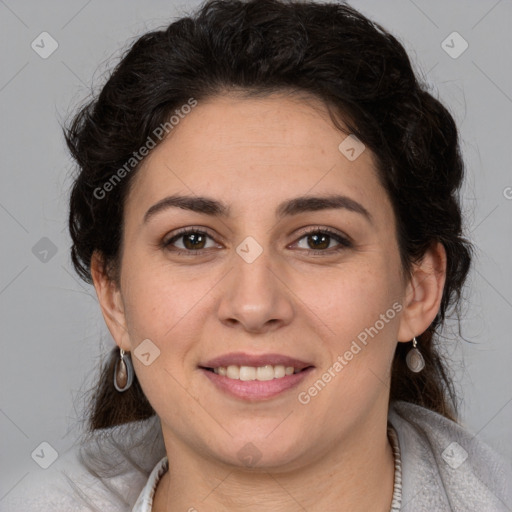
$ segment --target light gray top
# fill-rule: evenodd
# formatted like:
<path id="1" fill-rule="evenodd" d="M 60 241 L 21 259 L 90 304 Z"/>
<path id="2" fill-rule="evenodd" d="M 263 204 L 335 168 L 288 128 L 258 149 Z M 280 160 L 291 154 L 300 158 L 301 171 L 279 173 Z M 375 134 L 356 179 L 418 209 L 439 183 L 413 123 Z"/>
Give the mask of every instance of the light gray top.
<path id="1" fill-rule="evenodd" d="M 419 406 L 400 401 L 392 404 L 387 418 L 397 434 L 400 448 L 402 476 L 402 494 L 400 511 L 405 512 L 512 512 L 512 468 L 494 451 L 462 427 L 438 414 Z M 31 473 L 35 478 L 28 477 L 0 502 L 0 511 L 5 512 L 48 512 L 63 511 L 132 512 L 139 497 L 150 491 L 166 469 L 165 449 L 159 420 L 156 416 L 149 419 L 99 431 L 90 442 L 61 456 L 49 469 Z M 91 466 L 91 456 L 97 461 L 96 476 L 86 469 Z M 151 508 L 138 508 L 145 512 Z M 115 445 L 113 438 L 120 440 Z"/>

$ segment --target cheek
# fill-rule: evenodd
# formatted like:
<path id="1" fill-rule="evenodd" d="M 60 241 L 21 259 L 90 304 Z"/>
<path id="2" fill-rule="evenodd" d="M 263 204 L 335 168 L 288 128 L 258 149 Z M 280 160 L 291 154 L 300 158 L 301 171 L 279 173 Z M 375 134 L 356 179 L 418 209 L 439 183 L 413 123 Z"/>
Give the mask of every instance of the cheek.
<path id="1" fill-rule="evenodd" d="M 334 269 L 327 273 L 322 272 L 316 275 L 311 275 L 297 283 L 297 294 L 302 300 L 306 307 L 305 312 L 309 311 L 310 318 L 312 311 L 321 332 L 330 339 L 336 339 L 340 349 L 378 321 L 381 315 L 390 309 L 394 303 L 401 300 L 398 273 L 386 263 L 385 258 L 371 258 L 368 262 L 363 264 L 359 262 Z M 386 317 L 385 327 L 378 330 L 386 331 L 395 324 L 396 311 L 392 310 Z M 382 327 L 380 321 L 377 327 Z"/>
<path id="2" fill-rule="evenodd" d="M 137 343 L 138 339 L 150 338 L 156 343 L 163 343 L 167 336 L 172 333 L 176 324 L 191 310 L 194 298 L 193 287 L 184 286 L 179 277 L 170 278 L 168 269 L 146 257 L 144 260 L 132 258 L 125 261 L 124 272 L 123 293 L 127 325 L 133 343 Z"/>
<path id="3" fill-rule="evenodd" d="M 310 298 L 318 317 L 316 324 L 325 333 L 320 341 L 328 354 L 317 380 L 311 388 L 302 390 L 311 398 L 318 410 L 339 410 L 352 417 L 360 415 L 362 411 L 370 408 L 369 404 L 388 391 L 391 365 L 395 348 L 401 308 L 402 309 L 398 273 L 387 265 L 383 259 L 381 264 L 375 263 L 367 267 L 362 266 L 345 273 L 340 273 L 339 278 L 330 280 L 329 293 L 321 293 L 317 290 Z M 335 421 L 329 417 L 326 422 Z"/>
<path id="4" fill-rule="evenodd" d="M 148 261 L 127 267 L 125 275 L 127 286 L 123 294 L 125 298 L 125 315 L 132 351 L 136 349 L 143 340 L 149 339 L 157 348 L 160 354 L 152 369 L 160 367 L 172 372 L 174 376 L 182 375 L 186 369 L 185 364 L 187 357 L 203 336 L 203 331 L 208 311 L 211 315 L 211 301 L 213 296 L 209 291 L 215 289 L 216 279 L 212 272 L 190 279 L 190 273 L 182 276 L 179 271 L 164 264 Z M 140 372 L 146 372 L 146 367 L 139 365 Z"/>
<path id="5" fill-rule="evenodd" d="M 177 417 L 181 414 L 193 416 L 194 411 L 189 411 L 191 398 L 186 390 L 186 366 L 187 355 L 193 347 L 193 340 L 198 338 L 198 330 L 201 324 L 194 316 L 197 310 L 193 308 L 201 298 L 199 287 L 189 287 L 186 282 L 166 277 L 157 265 L 140 265 L 133 273 L 126 271 L 125 278 L 128 285 L 125 291 L 125 314 L 132 351 L 132 359 L 137 377 L 145 395 L 154 409 L 160 413 L 166 411 L 173 416 Z M 138 355 L 143 353 L 149 355 L 146 360 Z"/>

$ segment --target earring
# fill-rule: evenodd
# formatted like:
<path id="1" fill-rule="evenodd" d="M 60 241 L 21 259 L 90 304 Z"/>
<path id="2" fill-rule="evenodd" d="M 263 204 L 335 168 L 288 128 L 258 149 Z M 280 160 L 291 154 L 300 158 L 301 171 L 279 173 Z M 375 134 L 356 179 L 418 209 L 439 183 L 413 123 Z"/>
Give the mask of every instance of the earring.
<path id="1" fill-rule="evenodd" d="M 122 392 L 126 391 L 132 385 L 134 373 L 133 366 L 130 356 L 128 354 L 125 358 L 125 352 L 121 347 L 120 352 L 120 358 L 116 362 L 114 370 L 114 386 L 118 392 Z"/>
<path id="2" fill-rule="evenodd" d="M 425 361 L 421 353 L 417 347 L 417 341 L 415 336 L 412 341 L 414 347 L 407 353 L 406 358 L 406 363 L 408 367 L 412 372 L 417 373 L 422 371 L 425 366 Z"/>

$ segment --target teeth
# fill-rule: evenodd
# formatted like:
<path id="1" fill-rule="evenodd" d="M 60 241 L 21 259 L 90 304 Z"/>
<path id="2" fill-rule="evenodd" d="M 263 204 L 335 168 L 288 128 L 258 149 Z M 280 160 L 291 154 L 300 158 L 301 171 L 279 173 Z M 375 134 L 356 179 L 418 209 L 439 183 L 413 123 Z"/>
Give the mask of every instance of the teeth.
<path id="1" fill-rule="evenodd" d="M 278 365 L 274 367 L 275 377 L 276 378 L 281 378 L 285 376 L 286 374 L 285 367 L 282 365 Z"/>
<path id="2" fill-rule="evenodd" d="M 243 366 L 242 365 L 239 369 L 239 379 L 243 381 L 255 380 L 256 379 L 256 375 L 257 369 L 253 367 Z"/>
<path id="3" fill-rule="evenodd" d="M 281 378 L 296 372 L 293 366 L 286 367 L 283 365 L 267 365 L 260 367 L 229 365 L 230 366 L 214 368 L 215 373 L 231 379 L 238 379 L 244 381 L 256 380 L 261 381 L 271 380 L 275 378 Z"/>
<path id="4" fill-rule="evenodd" d="M 258 367 L 256 370 L 256 374 L 255 378 L 258 380 L 262 381 L 271 380 L 275 378 L 275 371 L 273 366 L 271 365 L 267 365 L 262 367 Z"/>
<path id="5" fill-rule="evenodd" d="M 239 379 L 240 377 L 240 371 L 239 367 L 232 365 L 231 365 L 227 367 L 227 371 L 226 375 L 228 378 L 235 379 Z"/>

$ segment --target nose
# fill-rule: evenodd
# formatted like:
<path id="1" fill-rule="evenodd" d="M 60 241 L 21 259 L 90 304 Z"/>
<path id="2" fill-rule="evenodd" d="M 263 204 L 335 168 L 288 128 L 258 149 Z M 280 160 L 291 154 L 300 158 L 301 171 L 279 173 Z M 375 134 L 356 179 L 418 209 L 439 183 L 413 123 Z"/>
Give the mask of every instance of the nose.
<path id="1" fill-rule="evenodd" d="M 238 255 L 234 255 L 234 266 L 222 284 L 222 297 L 219 303 L 218 314 L 220 321 L 230 328 L 236 327 L 252 333 L 262 333 L 272 331 L 289 324 L 294 316 L 293 293 L 287 284 L 285 272 L 276 263 L 272 261 L 268 250 L 264 250 L 253 262 L 248 262 Z"/>

